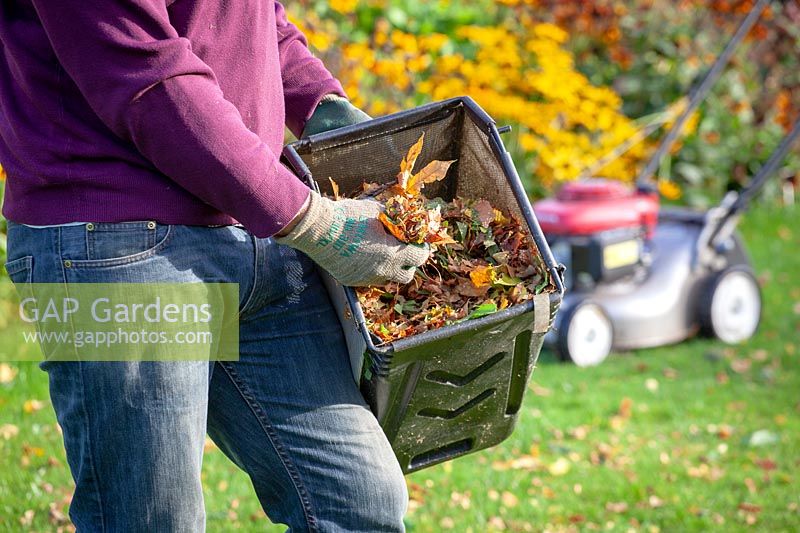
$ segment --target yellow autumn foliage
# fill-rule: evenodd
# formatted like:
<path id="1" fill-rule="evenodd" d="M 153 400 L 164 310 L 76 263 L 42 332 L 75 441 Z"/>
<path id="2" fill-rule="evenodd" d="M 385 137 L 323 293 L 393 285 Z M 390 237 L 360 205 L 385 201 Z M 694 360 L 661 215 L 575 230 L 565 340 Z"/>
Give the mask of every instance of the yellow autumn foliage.
<path id="1" fill-rule="evenodd" d="M 569 36 L 564 30 L 552 24 L 540 22 L 525 10 L 521 16 L 493 25 L 465 25 L 447 34 L 438 33 L 412 34 L 394 27 L 384 18 L 378 18 L 367 39 L 351 38 L 339 30 L 344 22 L 356 23 L 352 11 L 338 9 L 352 2 L 337 2 L 332 16 L 319 17 L 307 3 L 305 11 L 293 20 L 306 32 L 312 46 L 341 81 L 352 102 L 375 117 L 431 101 L 463 95 L 471 95 L 498 123 L 515 125 L 509 144 L 522 152 L 525 170 L 545 186 L 575 178 L 633 135 L 640 128 L 621 111 L 622 101 L 611 88 L 594 85 L 576 68 L 574 58 L 564 46 Z M 648 151 L 647 143 L 638 143 L 622 155 L 595 169 L 597 175 L 631 181 Z M 385 2 L 369 0 L 369 7 L 381 7 Z M 519 5 L 521 1 L 505 0 L 506 5 Z"/>

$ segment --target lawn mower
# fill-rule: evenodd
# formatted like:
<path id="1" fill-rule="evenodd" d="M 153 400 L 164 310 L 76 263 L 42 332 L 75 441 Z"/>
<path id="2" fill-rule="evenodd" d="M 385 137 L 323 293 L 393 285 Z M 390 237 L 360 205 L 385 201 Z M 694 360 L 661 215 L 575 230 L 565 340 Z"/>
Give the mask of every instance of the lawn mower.
<path id="1" fill-rule="evenodd" d="M 742 342 L 754 335 L 761 317 L 761 293 L 748 256 L 735 227 L 749 203 L 776 170 L 800 133 L 799 120 L 745 189 L 729 192 L 718 206 L 703 213 L 681 208 L 660 208 L 659 197 L 651 179 L 683 127 L 721 73 L 736 46 L 748 32 L 768 2 L 761 0 L 755 5 L 697 87 L 632 188 L 616 181 L 597 178 L 576 181 L 563 186 L 553 198 L 536 202 L 534 211 L 556 259 L 566 267 L 565 280 L 566 293 L 553 327 L 544 341 L 562 358 L 581 366 L 598 365 L 613 351 L 653 347 L 680 342 L 700 332 L 730 343 Z"/>

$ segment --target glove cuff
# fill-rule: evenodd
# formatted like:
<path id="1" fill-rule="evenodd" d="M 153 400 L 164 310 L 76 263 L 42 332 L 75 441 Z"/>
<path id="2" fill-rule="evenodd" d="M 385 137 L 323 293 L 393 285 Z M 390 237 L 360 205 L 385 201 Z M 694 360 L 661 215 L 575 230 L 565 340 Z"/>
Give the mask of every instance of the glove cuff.
<path id="1" fill-rule="evenodd" d="M 308 206 L 304 214 L 291 231 L 284 236 L 275 237 L 275 241 L 279 243 L 289 245 L 301 249 L 316 242 L 323 242 L 324 233 L 330 231 L 334 219 L 334 215 L 331 201 L 321 196 L 313 190 L 309 195 Z"/>
<path id="2" fill-rule="evenodd" d="M 349 102 L 349 99 L 343 96 L 339 95 L 335 93 L 329 93 L 322 97 L 317 107 L 322 104 L 326 102 L 337 101 L 344 101 Z"/>
<path id="3" fill-rule="evenodd" d="M 307 137 L 311 135 L 328 131 L 370 120 L 371 117 L 356 107 L 347 99 L 335 94 L 328 94 L 322 99 L 314 112 L 307 122 L 302 133 L 301 137 Z"/>

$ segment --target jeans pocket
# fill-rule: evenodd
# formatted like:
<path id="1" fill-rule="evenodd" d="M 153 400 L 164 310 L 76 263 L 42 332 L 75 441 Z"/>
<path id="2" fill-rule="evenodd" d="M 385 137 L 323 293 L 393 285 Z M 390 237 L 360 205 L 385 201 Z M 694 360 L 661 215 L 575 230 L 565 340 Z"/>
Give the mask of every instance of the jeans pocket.
<path id="1" fill-rule="evenodd" d="M 86 245 L 86 259 L 73 259 L 70 265 L 74 268 L 89 268 L 110 267 L 134 263 L 148 259 L 163 251 L 171 239 L 173 226 L 160 224 L 153 222 L 125 222 L 121 223 L 91 223 L 85 225 Z"/>
<path id="2" fill-rule="evenodd" d="M 10 261 L 5 264 L 5 268 L 12 282 L 17 284 L 32 283 L 33 262 L 33 256 L 25 256 L 14 260 Z"/>

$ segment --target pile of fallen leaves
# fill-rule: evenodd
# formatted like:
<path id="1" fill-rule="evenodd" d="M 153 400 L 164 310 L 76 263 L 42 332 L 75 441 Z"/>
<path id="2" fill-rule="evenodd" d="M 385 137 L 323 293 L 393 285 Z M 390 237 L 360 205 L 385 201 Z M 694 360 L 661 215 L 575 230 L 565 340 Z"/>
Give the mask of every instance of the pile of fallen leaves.
<path id="1" fill-rule="evenodd" d="M 385 185 L 364 182 L 359 198 L 371 197 L 385 204 L 385 211 L 380 217 L 383 225 L 402 242 L 431 246 L 431 258 L 417 272 L 412 282 L 406 285 L 390 283 L 385 286 L 360 288 L 356 291 L 370 331 L 386 342 L 428 331 L 462 320 L 478 318 L 529 300 L 536 294 L 556 290 L 541 258 L 523 227 L 514 217 L 495 208 L 486 200 L 469 200 L 459 197 L 448 203 L 440 198 L 429 199 L 421 194 L 425 185 L 444 179 L 453 161 L 433 161 L 414 175 L 413 168 L 424 144 L 424 133 L 402 160 L 396 183 Z M 335 196 L 339 194 L 337 185 L 331 180 Z"/>

